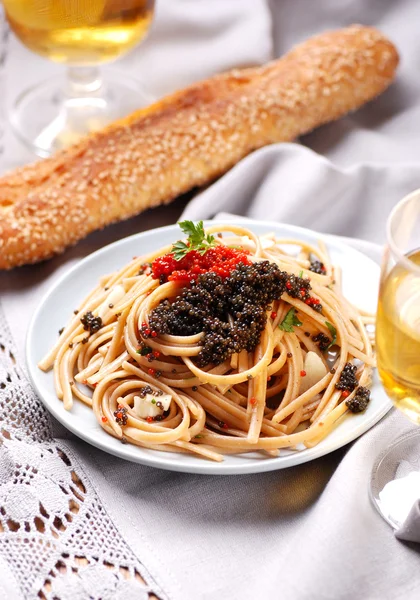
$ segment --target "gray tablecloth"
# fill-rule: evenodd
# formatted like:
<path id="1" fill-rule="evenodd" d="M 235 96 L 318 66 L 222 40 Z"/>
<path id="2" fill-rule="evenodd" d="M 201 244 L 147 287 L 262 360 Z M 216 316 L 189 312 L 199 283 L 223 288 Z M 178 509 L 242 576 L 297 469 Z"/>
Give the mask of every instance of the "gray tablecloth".
<path id="1" fill-rule="evenodd" d="M 299 599 L 420 598 L 419 548 L 399 542 L 369 503 L 367 491 L 370 470 L 376 454 L 411 424 L 394 412 L 354 444 L 319 460 L 286 471 L 239 477 L 204 477 L 165 472 L 124 462 L 93 449 L 52 423 L 57 442 L 65 444 L 82 468 L 116 530 L 135 558 L 143 565 L 159 593 L 175 600 L 283 598 Z M 262 0 L 159 0 L 156 22 L 150 38 L 119 64 L 120 68 L 142 78 L 156 96 L 229 67 L 262 63 L 316 32 L 357 22 L 379 26 L 397 45 L 402 57 L 397 83 L 377 101 L 348 117 L 308 135 L 298 144 L 277 145 L 254 153 L 213 186 L 190 202 L 183 213 L 192 218 L 209 217 L 222 210 L 310 227 L 323 232 L 383 243 L 385 221 L 391 207 L 406 193 L 420 186 L 420 36 L 420 4 L 414 0 L 387 1 L 281 0 L 269 3 Z M 84 255 L 110 241 L 153 226 L 174 222 L 182 212 L 186 201 L 181 201 L 93 235 L 64 255 L 44 264 L 0 275 L 1 302 L 22 362 L 25 333 L 33 308 L 54 280 Z M 7 66 L 9 104 L 23 87 L 61 69 L 28 53 L 12 39 Z M 37 579 L 30 589 L 11 570 L 1 583 L 6 598 L 34 597 L 44 582 Z M 5 169 L 28 160 L 30 156 L 8 133 L 1 168 Z M 355 241 L 354 245 L 378 260 L 381 249 L 372 244 Z M 89 598 L 88 585 L 83 584 L 72 597 Z M 7 564 L 0 558 L 0 573 L 7 572 Z"/>

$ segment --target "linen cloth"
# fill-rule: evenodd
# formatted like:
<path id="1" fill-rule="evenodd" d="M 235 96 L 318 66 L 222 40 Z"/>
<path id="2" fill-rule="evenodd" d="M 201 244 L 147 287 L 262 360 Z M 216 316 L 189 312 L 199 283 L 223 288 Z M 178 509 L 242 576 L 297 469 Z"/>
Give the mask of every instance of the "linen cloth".
<path id="1" fill-rule="evenodd" d="M 170 599 L 178 600 L 289 598 L 293 599 L 418 598 L 420 593 L 419 547 L 399 542 L 370 504 L 367 492 L 370 471 L 376 455 L 411 425 L 401 414 L 392 413 L 354 444 L 313 462 L 289 470 L 249 476 L 209 477 L 166 472 L 121 461 L 94 449 L 53 423 L 56 440 L 64 440 L 79 460 L 121 535 Z M 377 25 L 397 44 L 402 60 L 397 83 L 375 102 L 348 117 L 306 136 L 300 144 L 280 144 L 258 151 L 240 163 L 232 171 L 189 203 L 183 215 L 193 218 L 208 218 L 222 210 L 248 216 L 310 227 L 321 232 L 364 239 L 352 244 L 379 261 L 381 248 L 369 242 L 383 243 L 385 221 L 391 207 L 405 194 L 420 186 L 420 40 L 418 33 L 420 6 L 416 1 L 330 0 L 281 0 L 268 3 L 261 0 L 158 0 L 156 22 L 148 40 L 118 64 L 119 68 L 143 78 L 150 90 L 157 96 L 230 67 L 258 64 L 274 57 L 316 32 L 357 22 Z M 44 264 L 0 274 L 1 301 L 22 361 L 26 328 L 34 308 L 53 281 L 76 261 L 98 247 L 132 233 L 176 221 L 186 204 L 183 200 L 95 234 L 62 256 Z M 7 66 L 9 104 L 24 87 L 62 70 L 27 52 L 12 39 Z M 2 171 L 32 158 L 8 133 Z M 9 583 L 16 598 L 22 597 L 15 582 Z M 0 579 L 8 574 L 6 566 L 0 561 Z"/>

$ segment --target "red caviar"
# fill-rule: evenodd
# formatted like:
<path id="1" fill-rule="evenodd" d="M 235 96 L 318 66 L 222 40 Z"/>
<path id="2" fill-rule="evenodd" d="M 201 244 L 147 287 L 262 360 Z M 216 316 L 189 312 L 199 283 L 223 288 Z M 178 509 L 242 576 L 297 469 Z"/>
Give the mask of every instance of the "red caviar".
<path id="1" fill-rule="evenodd" d="M 345 389 L 342 393 L 342 397 L 345 398 L 346 398 L 350 395 L 350 391 L 346 390 Z"/>
<path id="2" fill-rule="evenodd" d="M 211 271 L 223 278 L 228 277 L 233 270 L 241 263 L 245 265 L 251 264 L 249 258 L 249 252 L 242 249 L 232 248 L 222 245 L 208 249 L 204 255 L 195 250 L 189 251 L 181 260 L 176 261 L 172 253 L 167 254 L 154 260 L 152 264 L 153 279 L 158 279 L 163 283 L 167 281 L 173 281 L 190 282 L 196 280 L 199 275 Z"/>
<path id="3" fill-rule="evenodd" d="M 252 397 L 250 400 L 250 404 L 253 406 L 255 406 L 257 403 L 257 401 L 255 397 Z"/>
<path id="4" fill-rule="evenodd" d="M 152 376 L 155 376 L 156 374 L 156 370 L 152 368 L 149 368 L 148 370 L 148 374 Z"/>
<path id="5" fill-rule="evenodd" d="M 306 372 L 305 370 L 301 370 L 300 373 L 301 377 L 302 377 L 306 376 Z"/>
<path id="6" fill-rule="evenodd" d="M 320 303 L 320 302 L 317 298 L 311 297 L 309 297 L 309 298 L 305 300 L 305 303 L 310 306 L 319 305 Z"/>
<path id="7" fill-rule="evenodd" d="M 274 320 L 277 316 L 277 312 L 274 312 L 274 310 L 271 314 L 271 318 Z"/>
<path id="8" fill-rule="evenodd" d="M 153 417 L 149 416 L 146 418 L 146 420 L 148 423 L 152 423 L 154 421 Z"/>
<path id="9" fill-rule="evenodd" d="M 102 419 L 102 422 L 106 423 L 108 420 L 106 416 L 102 416 L 101 421 Z"/>

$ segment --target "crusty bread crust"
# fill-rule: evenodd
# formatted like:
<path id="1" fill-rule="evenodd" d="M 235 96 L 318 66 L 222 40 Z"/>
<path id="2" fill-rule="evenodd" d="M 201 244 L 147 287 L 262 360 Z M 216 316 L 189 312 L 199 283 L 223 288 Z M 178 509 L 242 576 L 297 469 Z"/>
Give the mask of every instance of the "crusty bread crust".
<path id="1" fill-rule="evenodd" d="M 36 262 L 61 252 L 93 231 L 116 221 L 126 219 L 150 207 L 169 202 L 191 188 L 208 183 L 226 171 L 253 150 L 274 142 L 289 141 L 364 104 L 382 92 L 392 82 L 398 62 L 398 54 L 391 42 L 375 29 L 361 26 L 352 27 L 319 35 L 298 46 L 282 58 L 261 67 L 232 71 L 193 85 L 123 119 L 46 160 L 18 169 L 0 179 L 0 270 Z"/>

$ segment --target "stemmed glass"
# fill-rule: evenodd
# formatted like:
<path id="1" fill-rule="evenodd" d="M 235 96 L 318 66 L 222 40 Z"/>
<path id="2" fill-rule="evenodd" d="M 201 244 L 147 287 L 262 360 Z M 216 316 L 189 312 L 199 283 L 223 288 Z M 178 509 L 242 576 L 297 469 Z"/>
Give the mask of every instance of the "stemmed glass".
<path id="1" fill-rule="evenodd" d="M 82 135 L 95 130 L 151 102 L 152 98 L 144 91 L 139 83 L 126 75 L 115 72 L 100 73 L 99 65 L 116 59 L 131 49 L 146 36 L 152 22 L 155 0 L 2 0 L 11 29 L 27 48 L 53 61 L 67 65 L 66 77 L 56 77 L 26 90 L 17 98 L 10 116 L 13 128 L 20 139 L 40 156 L 45 156 L 78 140 Z"/>
<path id="2" fill-rule="evenodd" d="M 397 408 L 416 424 L 420 425 L 420 189 L 406 196 L 393 210 L 387 222 L 387 244 L 383 260 L 376 327 L 377 360 L 380 377 L 387 393 Z M 382 516 L 395 528 L 399 528 L 420 489 L 420 427 L 396 439 L 378 459 L 373 469 L 371 483 L 371 497 Z M 393 485 L 389 483 L 398 481 L 400 493 L 383 494 L 385 486 L 392 491 Z"/>

